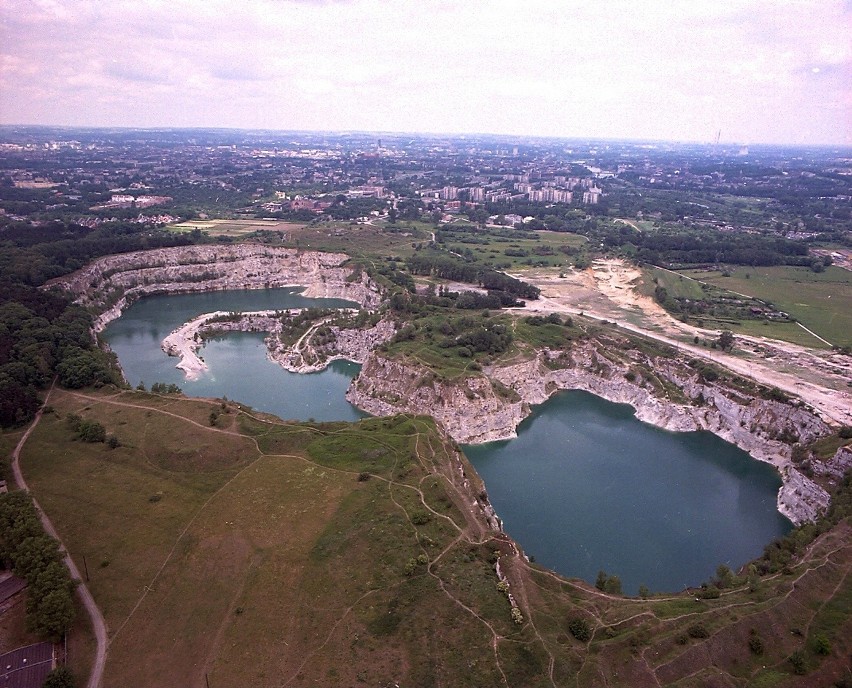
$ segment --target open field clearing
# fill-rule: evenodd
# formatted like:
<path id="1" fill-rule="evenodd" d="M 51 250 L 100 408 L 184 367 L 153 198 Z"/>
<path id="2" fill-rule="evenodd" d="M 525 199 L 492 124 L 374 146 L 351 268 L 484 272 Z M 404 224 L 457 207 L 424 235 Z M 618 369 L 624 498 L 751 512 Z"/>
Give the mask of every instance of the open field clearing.
<path id="1" fill-rule="evenodd" d="M 428 231 L 420 227 L 423 223 L 401 224 L 396 227 L 389 227 L 382 223 L 372 224 L 361 224 L 342 222 L 333 222 L 306 226 L 289 234 L 288 244 L 307 249 L 347 253 L 351 256 L 384 263 L 387 256 L 406 258 L 414 253 L 416 244 L 429 243 L 431 236 Z"/>
<path id="2" fill-rule="evenodd" d="M 500 230 L 490 229 L 480 232 L 472 227 L 457 227 L 453 225 L 440 226 L 440 231 L 444 238 L 446 248 L 453 253 L 464 254 L 469 251 L 477 262 L 507 269 L 517 269 L 526 266 L 544 267 L 570 265 L 573 261 L 573 257 L 579 254 L 587 241 L 585 237 L 565 232 Z"/>
<path id="3" fill-rule="evenodd" d="M 427 418 L 370 418 L 355 424 L 294 424 L 250 413 L 229 402 L 213 428 L 208 413 L 223 403 L 104 389 L 99 391 L 53 392 L 52 404 L 23 449 L 23 470 L 75 559 L 87 558 L 91 589 L 107 621 L 110 639 L 104 686 L 357 685 L 550 686 L 654 686 L 716 678 L 726 685 L 825 685 L 842 677 L 852 643 L 852 527 L 846 519 L 812 543 L 803 560 L 755 582 L 751 593 L 740 578 L 717 599 L 697 600 L 693 594 L 627 600 L 566 579 L 527 562 L 509 537 L 489 529 L 472 497 L 483 489 L 471 468 Z M 101 423 L 122 442 L 117 448 L 74 441 L 66 417 L 70 412 Z M 494 566 L 498 560 L 520 615 L 515 622 Z M 787 657 L 799 651 L 808 673 L 800 677 Z M 760 637 L 760 653 L 749 649 L 752 636 Z M 824 639 L 830 648 L 826 656 L 815 650 Z"/>
<path id="4" fill-rule="evenodd" d="M 700 272 L 695 271 L 696 277 L 684 273 L 653 267 L 645 267 L 637 289 L 652 300 L 657 287 L 664 288 L 671 299 L 707 303 L 706 312 L 689 314 L 690 322 L 697 323 L 702 327 L 716 330 L 729 329 L 733 332 L 781 340 L 808 347 L 826 349 L 830 346 L 823 340 L 797 323 L 782 317 L 764 317 L 761 312 L 772 310 L 781 310 L 780 307 L 768 308 L 766 302 L 751 295 L 733 292 L 722 286 L 703 281 Z"/>
<path id="5" fill-rule="evenodd" d="M 810 330 L 837 346 L 852 346 L 852 272 L 832 265 L 819 274 L 805 267 L 778 266 L 774 267 L 740 267 L 730 270 L 730 277 L 725 277 L 720 271 L 683 271 L 684 275 L 730 291 L 755 297 L 773 304 L 776 308 L 788 313 Z"/>
<path id="6" fill-rule="evenodd" d="M 304 227 L 304 223 L 296 223 L 278 220 L 252 219 L 248 220 L 232 219 L 210 219 L 208 220 L 190 220 L 170 225 L 166 229 L 173 232 L 187 233 L 197 229 L 202 232 L 215 237 L 227 236 L 235 238 L 240 238 L 256 232 L 280 232 L 287 233 Z"/>

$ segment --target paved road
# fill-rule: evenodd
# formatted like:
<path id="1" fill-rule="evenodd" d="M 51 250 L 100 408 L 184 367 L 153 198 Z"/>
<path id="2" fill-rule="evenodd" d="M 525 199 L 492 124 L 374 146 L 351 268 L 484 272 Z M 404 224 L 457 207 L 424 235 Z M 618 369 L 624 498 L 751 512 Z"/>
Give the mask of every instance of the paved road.
<path id="1" fill-rule="evenodd" d="M 97 645 L 95 661 L 86 688 L 99 688 L 102 678 L 106 659 L 108 639 L 105 621 L 90 592 L 84 582 L 79 570 L 58 535 L 52 523 L 34 497 L 33 502 L 40 517 L 44 528 L 47 533 L 59 541 L 60 550 L 63 554 L 64 562 L 68 568 L 73 579 L 79 581 L 76 590 L 91 619 L 91 623 L 95 633 Z M 42 416 L 42 410 L 40 409 L 12 453 L 12 467 L 14 478 L 19 489 L 29 491 L 27 484 L 20 469 L 19 460 L 20 452 Z M 46 405 L 53 388 L 52 386 L 45 400 Z"/>

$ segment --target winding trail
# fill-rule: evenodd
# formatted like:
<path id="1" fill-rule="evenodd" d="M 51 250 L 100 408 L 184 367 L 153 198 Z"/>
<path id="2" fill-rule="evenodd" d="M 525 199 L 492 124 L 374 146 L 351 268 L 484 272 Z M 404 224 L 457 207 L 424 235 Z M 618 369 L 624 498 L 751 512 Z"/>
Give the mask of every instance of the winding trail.
<path id="1" fill-rule="evenodd" d="M 101 684 L 106 660 L 108 640 L 106 625 L 102 614 L 81 575 L 79 570 L 50 520 L 33 496 L 33 503 L 38 513 L 45 531 L 59 542 L 63 560 L 70 572 L 73 580 L 78 581 L 76 590 L 84 607 L 89 615 L 96 640 L 96 648 L 95 659 L 86 688 L 98 688 Z M 26 442 L 38 424 L 55 385 L 55 379 L 45 398 L 44 405 L 38 411 L 33 421 L 27 429 L 12 452 L 11 463 L 14 478 L 18 488 L 31 493 L 22 473 L 19 460 L 20 454 Z"/>

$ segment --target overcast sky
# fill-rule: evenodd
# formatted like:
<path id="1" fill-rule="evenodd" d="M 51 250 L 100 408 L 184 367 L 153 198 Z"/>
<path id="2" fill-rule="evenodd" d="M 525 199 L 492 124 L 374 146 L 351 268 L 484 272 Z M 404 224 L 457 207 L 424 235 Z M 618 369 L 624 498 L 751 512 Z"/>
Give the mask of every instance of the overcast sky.
<path id="1" fill-rule="evenodd" d="M 491 133 L 528 135 L 712 141 L 720 129 L 723 143 L 852 143 L 852 0 L 257 0 L 0 0 L 0 123 L 151 127 L 190 126 L 281 129 Z"/>

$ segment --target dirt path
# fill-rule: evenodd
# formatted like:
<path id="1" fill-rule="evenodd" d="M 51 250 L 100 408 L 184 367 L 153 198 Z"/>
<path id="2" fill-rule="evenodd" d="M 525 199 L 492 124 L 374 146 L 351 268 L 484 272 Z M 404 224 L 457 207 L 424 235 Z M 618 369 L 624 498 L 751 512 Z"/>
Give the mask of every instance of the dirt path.
<path id="1" fill-rule="evenodd" d="M 51 521 L 33 496 L 33 503 L 39 515 L 45 531 L 59 542 L 64 562 L 71 574 L 72 579 L 78 582 L 76 590 L 84 607 L 89 615 L 96 639 L 96 650 L 95 659 L 86 688 L 98 688 L 101 684 L 107 653 L 107 630 L 103 616 L 96 604 L 77 567 L 56 531 Z M 19 489 L 30 492 L 21 470 L 19 460 L 20 454 L 27 440 L 39 422 L 43 412 L 44 405 L 37 413 L 34 419 L 14 449 L 11 456 L 11 464 L 15 481 Z M 53 390 L 52 385 L 45 399 L 46 404 Z"/>
<path id="2" fill-rule="evenodd" d="M 599 259 L 588 270 L 563 272 L 562 279 L 552 270 L 534 270 L 516 275 L 542 289 L 540 300 L 528 302 L 526 308 L 534 312 L 583 314 L 594 319 L 613 322 L 623 329 L 676 347 L 694 357 L 708 360 L 761 383 L 799 397 L 812 406 L 828 423 L 846 425 L 852 424 L 852 395 L 849 391 L 852 375 L 849 358 L 832 351 L 812 349 L 773 339 L 737 334 L 734 352 L 730 353 L 694 344 L 695 337 L 709 342 L 718 336 L 718 331 L 695 327 L 676 320 L 649 297 L 639 293 L 636 288 L 641 275 L 640 270 L 620 259 Z"/>

